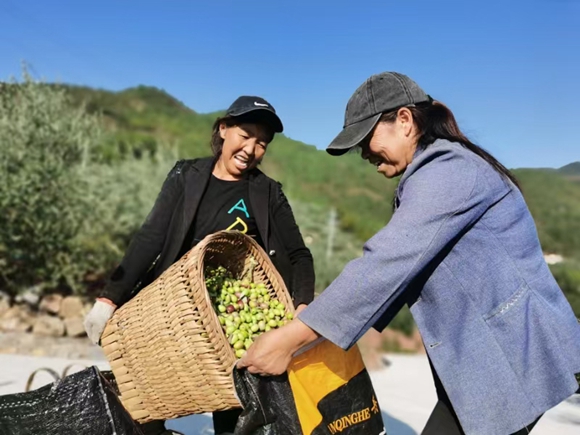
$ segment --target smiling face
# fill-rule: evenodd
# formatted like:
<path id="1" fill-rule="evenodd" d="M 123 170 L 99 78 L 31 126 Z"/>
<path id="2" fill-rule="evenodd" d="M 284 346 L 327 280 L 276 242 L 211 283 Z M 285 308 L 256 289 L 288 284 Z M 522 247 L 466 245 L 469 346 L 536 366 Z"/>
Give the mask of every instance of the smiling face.
<path id="1" fill-rule="evenodd" d="M 266 152 L 268 144 L 272 140 L 272 135 L 266 127 L 260 124 L 248 123 L 244 123 L 237 125 L 229 126 L 225 123 L 221 123 L 219 127 L 219 135 L 223 140 L 223 144 L 220 156 L 214 170 L 214 175 L 219 178 L 227 180 L 236 180 L 241 179 L 246 172 L 254 168 L 259 164 Z"/>
<path id="2" fill-rule="evenodd" d="M 365 139 L 361 145 L 361 157 L 377 167 L 377 172 L 382 173 L 386 178 L 391 178 L 395 177 L 403 172 L 411 162 L 416 148 L 417 142 L 412 114 L 410 110 L 406 108 L 401 108 L 397 113 L 387 117 L 388 120 L 383 120 L 379 122 L 369 136 Z"/>

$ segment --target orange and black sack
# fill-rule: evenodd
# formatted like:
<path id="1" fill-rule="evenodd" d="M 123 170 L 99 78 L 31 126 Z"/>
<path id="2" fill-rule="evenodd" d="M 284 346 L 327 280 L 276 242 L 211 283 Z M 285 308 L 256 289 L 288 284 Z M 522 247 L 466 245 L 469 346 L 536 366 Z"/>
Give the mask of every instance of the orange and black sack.
<path id="1" fill-rule="evenodd" d="M 253 375 L 244 370 L 234 370 L 234 381 L 239 399 L 244 409 L 239 419 L 234 435 L 382 435 L 386 434 L 379 405 L 369 376 L 357 346 L 345 351 L 327 341 L 323 342 L 294 358 L 285 374 L 275 377 L 265 377 Z"/>

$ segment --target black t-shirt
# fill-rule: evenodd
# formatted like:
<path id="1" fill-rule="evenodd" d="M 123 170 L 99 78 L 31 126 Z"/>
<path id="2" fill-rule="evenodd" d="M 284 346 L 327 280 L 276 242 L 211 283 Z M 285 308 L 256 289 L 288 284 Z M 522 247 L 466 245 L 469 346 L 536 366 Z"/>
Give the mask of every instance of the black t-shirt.
<path id="1" fill-rule="evenodd" d="M 182 249 L 182 255 L 210 234 L 223 230 L 237 230 L 252 237 L 263 247 L 249 199 L 249 187 L 247 179 L 233 181 L 221 180 L 212 174 L 205 192 L 200 202 L 196 215 L 188 233 Z"/>

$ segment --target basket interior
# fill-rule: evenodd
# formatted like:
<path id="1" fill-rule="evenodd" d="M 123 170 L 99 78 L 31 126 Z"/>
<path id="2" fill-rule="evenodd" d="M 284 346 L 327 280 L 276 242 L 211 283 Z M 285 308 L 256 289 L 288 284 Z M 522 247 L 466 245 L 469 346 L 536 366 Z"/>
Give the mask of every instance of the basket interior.
<path id="1" fill-rule="evenodd" d="M 264 269 L 259 252 L 249 244 L 242 241 L 244 240 L 228 239 L 223 238 L 208 243 L 203 260 L 203 266 L 202 277 L 205 284 L 205 272 L 207 267 L 215 268 L 221 266 L 227 269 L 232 274 L 235 279 L 240 279 L 250 265 L 252 260 L 258 263 L 253 270 L 253 274 L 252 281 L 257 284 L 264 284 L 273 297 L 276 294 L 271 281 Z"/>
<path id="2" fill-rule="evenodd" d="M 203 260 L 203 268 L 202 275 L 205 283 L 205 272 L 208 266 L 209 267 L 215 268 L 219 266 L 223 266 L 237 278 L 240 277 L 248 260 L 251 253 L 247 245 L 232 243 L 232 241 L 226 240 L 218 240 L 208 244 Z"/>

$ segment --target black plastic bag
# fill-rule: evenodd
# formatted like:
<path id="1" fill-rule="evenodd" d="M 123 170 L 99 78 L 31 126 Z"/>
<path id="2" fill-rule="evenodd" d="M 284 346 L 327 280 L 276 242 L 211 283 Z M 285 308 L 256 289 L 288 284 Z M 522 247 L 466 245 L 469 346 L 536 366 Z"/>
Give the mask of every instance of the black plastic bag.
<path id="1" fill-rule="evenodd" d="M 273 377 L 264 377 L 250 374 L 247 370 L 234 369 L 233 373 L 234 383 L 238 397 L 244 409 L 234 431 L 234 435 L 386 435 L 381 412 L 372 383 L 357 346 L 346 352 L 328 341 L 324 341 L 295 357 L 284 375 Z"/>
<path id="2" fill-rule="evenodd" d="M 302 434 L 291 388 L 289 383 L 287 374 L 273 377 L 264 377 L 252 374 L 245 370 L 234 369 L 234 383 L 238 397 L 244 409 L 239 418 L 235 430 L 234 435 L 298 435 Z"/>
<path id="3" fill-rule="evenodd" d="M 143 435 L 119 400 L 116 389 L 95 366 L 65 377 L 61 380 L 29 392 L 0 396 L 0 435 Z"/>

